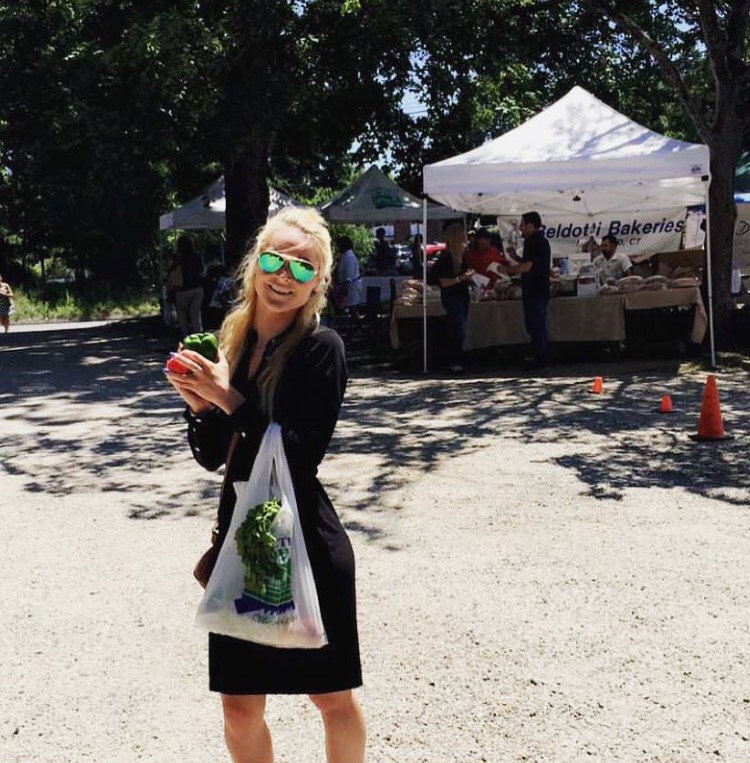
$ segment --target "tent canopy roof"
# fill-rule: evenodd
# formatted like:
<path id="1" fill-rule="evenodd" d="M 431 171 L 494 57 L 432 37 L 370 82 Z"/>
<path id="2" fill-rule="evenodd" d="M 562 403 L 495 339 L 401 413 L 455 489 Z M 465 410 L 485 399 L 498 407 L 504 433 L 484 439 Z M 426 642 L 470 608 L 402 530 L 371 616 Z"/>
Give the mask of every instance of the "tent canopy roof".
<path id="1" fill-rule="evenodd" d="M 405 220 L 416 221 L 422 219 L 423 209 L 422 201 L 398 186 L 376 166 L 372 165 L 348 186 L 319 208 L 328 221 L 337 222 L 362 223 L 381 223 Z M 433 219 L 461 218 L 461 214 L 432 203 L 428 208 L 428 218 Z"/>
<path id="2" fill-rule="evenodd" d="M 663 209 L 702 203 L 705 199 L 705 179 L 709 171 L 709 154 L 707 146 L 683 142 L 655 133 L 614 110 L 577 85 L 562 98 L 515 129 L 470 151 L 424 167 L 424 191 L 434 198 L 457 209 L 488 214 L 515 214 L 536 208 L 541 214 L 598 214 L 614 210 Z"/>
<path id="3" fill-rule="evenodd" d="M 175 229 L 187 230 L 194 229 L 223 229 L 225 225 L 225 216 L 226 204 L 224 176 L 220 176 L 217 180 L 210 184 L 200 195 L 183 205 L 160 216 L 160 230 Z M 285 206 L 302 206 L 299 202 L 273 188 L 269 188 L 269 217 Z"/>

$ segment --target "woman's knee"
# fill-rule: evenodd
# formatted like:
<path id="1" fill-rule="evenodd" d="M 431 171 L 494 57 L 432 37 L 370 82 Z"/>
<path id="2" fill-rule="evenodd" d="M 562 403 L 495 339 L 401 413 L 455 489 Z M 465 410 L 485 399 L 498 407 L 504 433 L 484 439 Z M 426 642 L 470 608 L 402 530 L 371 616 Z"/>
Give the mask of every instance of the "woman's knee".
<path id="1" fill-rule="evenodd" d="M 353 692 L 349 690 L 345 691 L 309 695 L 312 702 L 320 711 L 324 715 L 348 712 L 355 708 L 355 701 Z"/>
<path id="2" fill-rule="evenodd" d="M 229 727 L 235 729 L 251 727 L 263 722 L 265 709 L 266 699 L 265 695 L 221 695 L 225 723 Z"/>

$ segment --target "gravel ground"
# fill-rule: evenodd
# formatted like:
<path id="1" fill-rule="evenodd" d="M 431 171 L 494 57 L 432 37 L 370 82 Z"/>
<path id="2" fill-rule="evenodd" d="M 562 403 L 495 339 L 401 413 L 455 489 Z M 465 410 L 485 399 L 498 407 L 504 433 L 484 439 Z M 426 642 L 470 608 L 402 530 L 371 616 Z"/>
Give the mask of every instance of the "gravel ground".
<path id="1" fill-rule="evenodd" d="M 364 686 L 359 692 L 369 724 L 368 760 L 372 763 L 576 762 L 688 763 L 750 760 L 750 683 L 747 647 L 750 628 L 750 483 L 748 476 L 749 373 L 741 366 L 717 372 L 724 424 L 735 439 L 701 444 L 692 442 L 706 374 L 697 365 L 672 360 L 564 365 L 540 379 L 503 367 L 480 369 L 459 379 L 355 370 L 335 441 L 320 473 L 350 533 L 357 557 Z M 1 485 L 0 542 L 5 551 L 0 600 L 4 621 L 0 633 L 0 763 L 202 763 L 226 761 L 218 699 L 207 691 L 205 637 L 192 623 L 201 592 L 191 577 L 192 565 L 208 540 L 220 478 L 195 466 L 186 447 L 179 406 L 159 372 L 170 341 L 149 323 L 125 322 L 65 330 L 29 328 L 0 338 Z M 272 697 L 267 711 L 279 763 L 323 763 L 323 737 L 317 711 L 302 697 Z M 655 412 L 662 394 L 670 393 L 676 412 L 671 417 Z M 603 395 L 588 394 L 593 375 L 604 376 Z"/>

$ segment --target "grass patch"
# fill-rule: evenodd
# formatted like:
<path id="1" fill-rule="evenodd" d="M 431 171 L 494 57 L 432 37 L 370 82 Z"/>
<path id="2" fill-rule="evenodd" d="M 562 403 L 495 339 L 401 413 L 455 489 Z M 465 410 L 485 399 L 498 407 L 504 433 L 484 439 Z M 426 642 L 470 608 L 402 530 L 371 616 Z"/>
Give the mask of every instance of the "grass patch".
<path id="1" fill-rule="evenodd" d="M 27 323 L 69 321 L 101 320 L 148 316 L 159 313 L 159 303 L 156 295 L 148 290 L 140 289 L 122 289 L 115 292 L 113 289 L 95 285 L 80 287 L 73 284 L 51 284 L 39 289 L 25 290 L 21 287 L 14 289 L 14 303 L 15 311 L 11 319 L 14 323 Z"/>

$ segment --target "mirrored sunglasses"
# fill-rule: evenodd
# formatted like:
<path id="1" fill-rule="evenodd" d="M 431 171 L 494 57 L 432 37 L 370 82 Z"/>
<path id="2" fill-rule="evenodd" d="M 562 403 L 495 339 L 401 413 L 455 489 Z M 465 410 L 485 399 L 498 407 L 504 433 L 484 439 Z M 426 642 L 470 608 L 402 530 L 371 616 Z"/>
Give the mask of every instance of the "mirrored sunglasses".
<path id="1" fill-rule="evenodd" d="M 315 277 L 317 271 L 313 264 L 306 260 L 301 259 L 275 252 L 268 251 L 260 254 L 258 258 L 258 265 L 261 271 L 268 274 L 273 274 L 279 272 L 286 261 L 289 265 L 289 270 L 293 278 L 298 282 L 303 284 L 307 283 Z"/>

